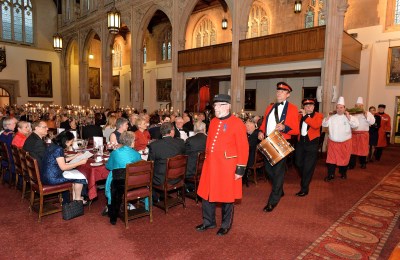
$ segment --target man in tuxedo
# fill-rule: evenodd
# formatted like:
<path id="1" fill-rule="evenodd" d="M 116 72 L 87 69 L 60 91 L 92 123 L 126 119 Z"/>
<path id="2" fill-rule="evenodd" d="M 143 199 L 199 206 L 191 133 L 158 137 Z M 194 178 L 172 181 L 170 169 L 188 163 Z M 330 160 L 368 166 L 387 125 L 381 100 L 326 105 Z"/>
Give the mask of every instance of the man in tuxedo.
<path id="1" fill-rule="evenodd" d="M 194 125 L 194 131 L 195 135 L 188 138 L 185 144 L 186 155 L 188 155 L 188 158 L 186 174 L 185 178 L 191 178 L 195 175 L 196 171 L 198 153 L 205 151 L 207 136 L 205 133 L 206 129 L 206 124 L 198 120 Z M 193 184 L 188 182 L 186 185 L 187 189 L 193 190 Z"/>
<path id="2" fill-rule="evenodd" d="M 299 129 L 298 110 L 296 106 L 288 102 L 287 100 L 290 96 L 292 89 L 286 82 L 278 82 L 277 85 L 276 97 L 277 103 L 268 106 L 265 112 L 263 121 L 260 127 L 260 132 L 257 137 L 261 140 L 275 131 L 279 131 L 285 139 L 291 139 L 291 135 L 299 135 Z M 286 171 L 286 158 L 284 158 L 273 166 L 267 161 L 266 161 L 265 165 L 268 176 L 272 183 L 272 189 L 267 204 L 264 208 L 264 212 L 271 212 L 277 205 L 284 194 L 283 189 L 284 176 Z"/>
<path id="3" fill-rule="evenodd" d="M 301 190 L 295 196 L 303 197 L 309 194 L 309 186 L 314 172 L 318 157 L 318 150 L 321 126 L 322 125 L 323 115 L 320 113 L 314 111 L 315 105 L 315 99 L 306 99 L 302 100 L 303 109 L 300 110 L 300 133 L 296 147 L 295 156 L 295 165 L 299 168 L 301 176 Z"/>
<path id="4" fill-rule="evenodd" d="M 37 160 L 40 169 L 42 166 L 42 160 L 44 156 L 47 146 L 44 140 L 43 139 L 47 134 L 48 130 L 47 123 L 44 121 L 39 120 L 32 123 L 32 127 L 33 131 L 30 135 L 26 140 L 24 144 L 23 149 L 28 152 L 31 156 Z"/>
<path id="5" fill-rule="evenodd" d="M 101 137 L 103 136 L 103 132 L 102 128 L 98 125 L 93 124 L 93 121 L 88 120 L 87 125 L 82 128 L 82 138 L 85 139 L 90 139 L 94 137 L 94 136 Z"/>
<path id="6" fill-rule="evenodd" d="M 174 138 L 175 131 L 172 123 L 163 123 L 160 127 L 160 131 L 163 137 L 159 140 L 157 140 L 149 144 L 149 152 L 148 161 L 154 161 L 154 166 L 153 185 L 159 185 L 163 184 L 165 179 L 167 158 L 173 157 L 177 155 L 181 155 L 185 154 L 185 145 L 184 141 L 178 138 Z M 159 199 L 155 196 L 155 192 L 153 192 L 153 201 L 157 201 Z"/>
<path id="7" fill-rule="evenodd" d="M 175 120 L 175 132 L 174 136 L 175 138 L 179 138 L 185 141 L 188 137 L 188 132 L 187 132 L 183 129 L 184 121 L 182 117 L 176 117 Z"/>

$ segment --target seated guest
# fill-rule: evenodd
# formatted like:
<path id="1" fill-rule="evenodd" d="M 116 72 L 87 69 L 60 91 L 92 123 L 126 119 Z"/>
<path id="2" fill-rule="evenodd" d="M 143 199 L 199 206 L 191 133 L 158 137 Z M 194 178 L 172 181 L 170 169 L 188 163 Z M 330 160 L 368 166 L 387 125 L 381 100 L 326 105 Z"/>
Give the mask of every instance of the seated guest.
<path id="1" fill-rule="evenodd" d="M 94 137 L 95 136 L 99 137 L 103 137 L 103 133 L 102 128 L 98 125 L 93 124 L 93 122 L 92 120 L 88 120 L 86 126 L 82 127 L 82 138 L 85 139 L 90 139 Z"/>
<path id="2" fill-rule="evenodd" d="M 15 179 L 15 171 L 13 158 L 12 156 L 11 145 L 14 134 L 14 130 L 16 126 L 16 122 L 17 122 L 15 118 L 8 117 L 3 120 L 3 127 L 4 131 L 1 133 L 0 137 L 0 141 L 5 143 L 9 154 L 9 161 L 12 163 L 9 166 L 7 161 L 3 158 L 1 163 L 3 168 L 4 167 L 8 165 L 10 170 L 11 171 L 11 175 L 9 175 L 3 176 L 3 179 L 8 179 L 10 185 Z"/>
<path id="3" fill-rule="evenodd" d="M 57 128 L 56 123 L 55 116 L 54 112 L 49 112 L 51 113 L 46 113 L 43 118 L 44 122 L 45 120 L 48 127 L 49 128 L 53 129 Z"/>
<path id="4" fill-rule="evenodd" d="M 65 130 L 69 130 L 71 128 L 70 125 L 70 120 L 68 116 L 69 115 L 65 113 L 63 114 L 62 115 L 60 124 L 60 128 L 63 128 Z"/>
<path id="5" fill-rule="evenodd" d="M 160 128 L 160 131 L 163 137 L 161 140 L 157 140 L 149 144 L 149 152 L 148 161 L 154 161 L 154 166 L 153 185 L 160 185 L 164 183 L 166 171 L 166 166 L 167 158 L 173 157 L 177 155 L 185 154 L 185 144 L 183 140 L 178 138 L 174 138 L 175 131 L 174 126 L 170 123 L 163 123 Z M 153 198 L 156 203 L 158 199 L 153 189 Z"/>
<path id="6" fill-rule="evenodd" d="M 186 178 L 191 178 L 195 175 L 196 171 L 198 153 L 205 151 L 207 136 L 205 133 L 206 129 L 206 124 L 198 120 L 194 125 L 194 131 L 195 135 L 187 139 L 185 143 L 185 153 L 188 157 L 186 173 Z M 193 184 L 188 182 L 186 186 L 188 190 L 193 190 L 194 188 Z"/>
<path id="7" fill-rule="evenodd" d="M 246 129 L 249 146 L 249 155 L 247 163 L 247 168 L 252 167 L 254 163 L 257 146 L 260 141 L 258 138 L 258 133 L 261 131 L 258 129 L 256 129 L 256 124 L 254 120 L 253 122 L 254 118 L 253 120 L 248 120 L 245 125 L 246 125 Z M 248 188 L 248 169 L 243 177 L 243 182 Z"/>
<path id="8" fill-rule="evenodd" d="M 151 138 L 149 131 L 147 129 L 147 123 L 143 117 L 140 117 L 140 118 L 136 120 L 136 125 L 138 129 L 135 133 L 135 147 L 134 145 L 135 150 L 140 151 L 146 149 L 147 146 Z"/>
<path id="9" fill-rule="evenodd" d="M 185 141 L 186 140 L 188 136 L 188 132 L 187 132 L 183 129 L 184 121 L 182 117 L 176 117 L 175 120 L 175 132 L 174 136 L 175 138 L 179 138 Z"/>
<path id="10" fill-rule="evenodd" d="M 150 134 L 152 140 L 159 139 L 163 138 L 162 137 L 160 131 L 160 126 L 161 122 L 160 120 L 160 116 L 156 114 L 154 114 L 150 116 L 150 125 L 148 131 Z"/>
<path id="11" fill-rule="evenodd" d="M 116 122 L 117 120 L 115 116 L 111 115 L 107 118 L 107 123 L 105 125 L 103 129 L 103 137 L 107 138 L 106 139 L 106 142 L 109 142 L 110 135 L 116 130 Z"/>
<path id="12" fill-rule="evenodd" d="M 97 112 L 96 112 L 94 117 L 95 119 L 95 125 L 98 126 L 102 126 L 103 124 L 103 115 L 101 113 Z"/>
<path id="13" fill-rule="evenodd" d="M 14 145 L 18 147 L 18 148 L 22 148 L 27 138 L 31 132 L 31 128 L 30 123 L 29 123 L 25 121 L 19 121 L 17 125 L 18 131 L 14 136 L 13 140 L 12 141 L 12 145 Z"/>
<path id="14" fill-rule="evenodd" d="M 110 223 L 114 225 L 116 224 L 117 219 L 124 191 L 125 181 L 125 176 L 114 176 L 112 171 L 116 169 L 125 168 L 127 164 L 133 163 L 141 160 L 141 156 L 138 152 L 133 149 L 135 141 L 135 133 L 128 131 L 126 131 L 121 134 L 120 139 L 120 143 L 122 146 L 112 152 L 106 165 L 106 167 L 110 172 L 106 184 L 106 195 L 108 199 Z"/>
<path id="15" fill-rule="evenodd" d="M 184 121 L 184 124 L 182 128 L 183 128 L 186 133 L 192 132 L 194 128 L 192 116 L 190 114 L 188 110 L 185 110 L 182 117 Z"/>
<path id="16" fill-rule="evenodd" d="M 83 200 L 82 193 L 83 184 L 87 183 L 86 179 L 82 174 L 82 178 L 76 177 L 77 179 L 74 178 L 68 179 L 63 176 L 63 172 L 74 169 L 78 166 L 86 163 L 87 159 L 80 160 L 79 162 L 66 164 L 70 161 L 79 155 L 79 153 L 73 156 L 66 159 L 64 155 L 64 149 L 71 147 L 74 139 L 74 135 L 68 131 L 63 131 L 55 137 L 50 145 L 46 150 L 43 159 L 42 163 L 42 167 L 40 173 L 42 183 L 46 185 L 56 185 L 65 183 L 69 182 L 73 183 L 73 200 Z M 86 204 L 86 201 L 83 203 Z"/>
<path id="17" fill-rule="evenodd" d="M 128 120 L 122 117 L 121 117 L 117 119 L 116 124 L 116 129 L 114 132 L 110 134 L 110 143 L 118 144 L 120 143 L 119 141 L 120 137 L 123 132 L 127 131 L 128 127 Z"/>
<path id="18" fill-rule="evenodd" d="M 136 125 L 136 121 L 139 117 L 138 114 L 133 113 L 130 115 L 129 116 L 128 131 L 135 132 L 139 129 L 137 127 Z"/>
<path id="19" fill-rule="evenodd" d="M 32 127 L 33 131 L 26 140 L 23 146 L 23 149 L 28 152 L 34 158 L 38 161 L 38 164 L 41 170 L 42 162 L 47 145 L 43 139 L 47 134 L 48 130 L 48 128 L 46 122 L 44 121 L 39 120 L 32 123 Z"/>

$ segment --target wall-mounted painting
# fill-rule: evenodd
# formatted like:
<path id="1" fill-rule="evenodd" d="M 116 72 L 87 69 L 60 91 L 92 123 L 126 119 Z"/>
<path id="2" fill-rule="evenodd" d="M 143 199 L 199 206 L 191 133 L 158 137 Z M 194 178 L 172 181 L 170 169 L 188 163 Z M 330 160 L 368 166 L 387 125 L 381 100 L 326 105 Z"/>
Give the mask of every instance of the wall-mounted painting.
<path id="1" fill-rule="evenodd" d="M 28 97 L 53 97 L 52 88 L 52 66 L 51 62 L 36 61 L 32 60 L 27 60 L 27 75 Z"/>
<path id="2" fill-rule="evenodd" d="M 256 89 L 246 89 L 245 92 L 245 101 L 244 110 L 249 111 L 255 111 L 256 109 Z"/>
<path id="3" fill-rule="evenodd" d="M 160 79 L 158 80 L 157 81 L 157 102 L 171 102 L 170 94 L 171 92 L 172 87 L 172 83 L 171 79 Z"/>
<path id="4" fill-rule="evenodd" d="M 89 67 L 89 76 L 88 74 L 89 82 L 89 87 L 90 99 L 99 99 L 101 98 L 100 85 L 100 68 Z"/>
<path id="5" fill-rule="evenodd" d="M 388 53 L 387 78 L 387 85 L 400 85 L 400 46 L 396 46 L 398 47 L 390 47 Z"/>

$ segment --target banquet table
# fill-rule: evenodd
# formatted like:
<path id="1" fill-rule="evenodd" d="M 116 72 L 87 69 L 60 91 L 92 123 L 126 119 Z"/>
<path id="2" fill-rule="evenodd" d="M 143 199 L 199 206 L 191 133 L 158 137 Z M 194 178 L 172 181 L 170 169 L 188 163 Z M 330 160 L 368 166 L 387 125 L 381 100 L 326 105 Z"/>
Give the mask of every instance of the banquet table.
<path id="1" fill-rule="evenodd" d="M 89 158 L 86 164 L 78 166 L 77 169 L 85 175 L 87 179 L 88 183 L 88 194 L 89 200 L 92 200 L 97 197 L 97 187 L 96 182 L 100 180 L 104 180 L 107 179 L 109 173 L 109 169 L 108 171 L 105 166 L 106 162 L 103 158 L 107 158 L 107 156 L 103 156 L 102 164 L 98 166 L 92 166 L 91 164 L 95 163 L 95 159 Z"/>

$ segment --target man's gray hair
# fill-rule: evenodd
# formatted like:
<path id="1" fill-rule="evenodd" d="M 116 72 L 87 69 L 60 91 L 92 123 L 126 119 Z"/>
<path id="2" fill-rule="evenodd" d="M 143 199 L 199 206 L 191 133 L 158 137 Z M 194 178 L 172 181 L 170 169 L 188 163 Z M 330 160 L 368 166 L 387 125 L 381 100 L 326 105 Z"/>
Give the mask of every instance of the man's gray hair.
<path id="1" fill-rule="evenodd" d="M 128 122 L 129 121 L 125 118 L 121 117 L 117 119 L 116 124 L 116 129 L 118 130 L 123 124 Z"/>
<path id="2" fill-rule="evenodd" d="M 135 138 L 135 134 L 133 132 L 129 131 L 126 131 L 122 133 L 118 142 L 124 146 L 126 146 L 131 147 L 133 142 L 134 142 Z"/>
<path id="3" fill-rule="evenodd" d="M 15 118 L 7 117 L 3 120 L 3 127 L 4 129 L 8 129 L 8 126 L 15 120 L 13 119 Z M 14 129 L 9 129 L 12 130 Z"/>
<path id="4" fill-rule="evenodd" d="M 194 133 L 205 133 L 206 131 L 206 124 L 200 121 L 197 121 L 194 125 Z"/>

